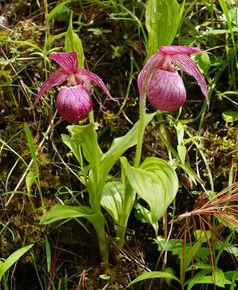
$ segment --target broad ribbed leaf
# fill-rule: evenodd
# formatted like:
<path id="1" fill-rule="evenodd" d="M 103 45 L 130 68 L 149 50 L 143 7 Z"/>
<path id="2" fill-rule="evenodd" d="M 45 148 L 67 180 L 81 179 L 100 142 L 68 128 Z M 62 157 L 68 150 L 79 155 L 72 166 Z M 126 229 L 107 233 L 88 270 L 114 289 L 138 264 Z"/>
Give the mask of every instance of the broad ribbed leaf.
<path id="1" fill-rule="evenodd" d="M 19 258 L 25 254 L 33 245 L 33 244 L 26 246 L 19 249 L 10 255 L 4 262 L 0 264 L 0 282 L 3 276 L 10 267 L 19 260 Z"/>
<path id="2" fill-rule="evenodd" d="M 127 134 L 121 137 L 115 138 L 109 150 L 103 155 L 102 160 L 101 173 L 103 177 L 104 178 L 105 178 L 113 166 L 126 150 L 135 145 L 136 145 L 138 132 L 139 122 L 139 120 L 131 129 Z M 156 113 L 150 113 L 152 114 L 147 114 L 145 118 L 145 125 L 146 125 L 152 120 Z"/>
<path id="3" fill-rule="evenodd" d="M 71 135 L 71 142 L 73 142 L 74 146 L 80 145 L 82 149 L 84 158 L 88 161 L 89 165 L 89 179 L 87 185 L 87 189 L 89 193 L 90 201 L 90 205 L 98 207 L 100 204 L 101 195 L 101 191 L 103 183 L 101 176 L 100 163 L 101 156 L 102 154 L 99 146 L 97 140 L 97 134 L 95 128 L 95 123 L 91 123 L 83 126 L 78 125 L 68 126 L 68 130 L 70 131 Z"/>
<path id="4" fill-rule="evenodd" d="M 81 156 L 80 145 L 78 143 L 74 142 L 71 140 L 71 136 L 64 134 L 61 135 L 62 141 L 63 141 L 65 145 L 67 145 L 74 155 L 79 163 L 80 163 Z"/>
<path id="5" fill-rule="evenodd" d="M 94 212 L 89 207 L 85 206 L 77 206 L 59 205 L 55 205 L 43 216 L 40 222 L 40 224 L 49 224 L 56 221 L 60 220 L 73 218 L 82 217 L 90 219 L 90 216 L 93 216 Z"/>
<path id="6" fill-rule="evenodd" d="M 204 279 L 209 279 L 210 283 L 206 283 L 209 284 L 213 284 L 212 281 L 212 277 L 210 276 L 205 276 L 211 271 L 205 269 L 200 271 L 185 283 L 188 285 L 187 289 L 190 290 L 192 289 L 194 285 L 199 284 L 203 284 Z"/>
<path id="7" fill-rule="evenodd" d="M 219 269 L 215 269 L 212 276 L 206 276 L 207 271 L 206 270 L 202 270 L 187 282 L 188 286 L 189 287 L 186 289 L 190 290 L 194 288 L 192 287 L 198 284 L 202 284 L 206 285 L 211 284 L 224 288 L 226 284 L 231 284 L 231 282 L 229 280 L 225 279 L 224 273 Z"/>
<path id="8" fill-rule="evenodd" d="M 176 280 L 179 284 L 180 282 L 180 280 L 174 275 L 170 273 L 161 271 L 151 271 L 153 272 L 149 272 L 143 273 L 143 274 L 139 276 L 130 283 L 129 286 L 147 279 L 153 279 L 157 278 L 170 279 Z"/>
<path id="9" fill-rule="evenodd" d="M 212 276 L 214 280 L 214 284 L 219 287 L 223 287 L 224 288 L 226 283 L 226 279 L 224 273 L 221 269 L 217 268 L 215 268 L 212 273 Z"/>
<path id="10" fill-rule="evenodd" d="M 107 212 L 108 212 L 115 222 L 117 225 L 119 222 L 119 220 L 122 214 L 122 201 L 124 194 L 124 188 L 122 183 L 118 181 L 113 181 L 115 182 L 109 182 L 104 186 L 103 191 L 103 195 L 101 200 L 101 204 Z"/>
<path id="11" fill-rule="evenodd" d="M 77 143 L 82 147 L 84 156 L 91 166 L 99 166 L 101 151 L 97 141 L 97 135 L 95 129 L 95 124 L 91 123 L 90 124 L 82 126 L 78 125 L 69 126 L 67 127 L 71 134 L 71 140 L 75 143 Z"/>
<path id="12" fill-rule="evenodd" d="M 148 33 L 147 51 L 147 55 L 150 56 L 156 52 L 161 45 L 171 45 L 176 35 L 179 25 L 180 19 L 179 10 L 180 8 L 178 2 L 175 0 L 148 0 L 146 7 L 146 26 Z"/>
<path id="13" fill-rule="evenodd" d="M 157 224 L 158 220 L 162 217 L 167 208 L 174 198 L 177 192 L 178 188 L 178 181 L 177 176 L 172 166 L 165 161 L 161 159 L 154 157 L 149 157 L 141 164 L 140 168 L 135 168 L 129 165 L 126 158 L 122 158 L 122 164 L 131 185 L 140 198 L 144 200 L 149 204 L 150 208 L 152 224 L 157 235 Z"/>
<path id="14" fill-rule="evenodd" d="M 71 14 L 68 29 L 66 33 L 65 40 L 65 50 L 68 51 L 75 51 L 77 55 L 78 65 L 80 67 L 84 67 L 84 55 L 82 43 L 81 39 L 78 36 L 73 30 L 72 17 L 72 12 Z"/>

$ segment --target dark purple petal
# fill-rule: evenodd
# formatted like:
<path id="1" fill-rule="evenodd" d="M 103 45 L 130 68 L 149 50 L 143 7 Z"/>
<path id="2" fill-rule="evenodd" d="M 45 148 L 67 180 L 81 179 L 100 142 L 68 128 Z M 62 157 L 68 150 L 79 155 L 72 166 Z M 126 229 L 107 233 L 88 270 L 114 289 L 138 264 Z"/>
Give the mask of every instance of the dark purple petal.
<path id="1" fill-rule="evenodd" d="M 185 55 L 172 55 L 171 58 L 174 64 L 175 64 L 189 75 L 193 76 L 196 80 L 201 89 L 202 92 L 206 98 L 207 102 L 209 102 L 208 97 L 208 91 L 206 82 L 203 76 L 195 62 L 189 57 Z"/>
<path id="2" fill-rule="evenodd" d="M 150 80 L 147 91 L 149 101 L 153 107 L 162 111 L 172 112 L 180 108 L 184 103 L 186 99 L 186 91 L 183 82 L 181 78 L 177 72 L 171 72 L 157 69 Z"/>
<path id="3" fill-rule="evenodd" d="M 69 74 L 75 73 L 77 70 L 78 63 L 77 62 L 77 56 L 75 52 L 54 52 L 50 54 L 50 58 L 56 62 L 63 70 Z"/>
<path id="4" fill-rule="evenodd" d="M 192 54 L 199 53 L 201 49 L 187 46 L 183 46 L 173 45 L 171 46 L 161 46 L 159 50 L 162 53 L 170 55 L 183 54 Z"/>
<path id="5" fill-rule="evenodd" d="M 57 109 L 60 115 L 68 121 L 68 122 L 72 123 L 76 123 L 81 120 L 87 117 L 89 113 L 92 109 L 92 102 L 91 98 L 88 93 L 87 89 L 80 85 L 76 85 L 78 86 L 69 87 L 65 87 L 61 88 L 58 94 L 57 99 Z"/>
<path id="6" fill-rule="evenodd" d="M 111 95 L 109 91 L 104 83 L 100 77 L 99 77 L 95 74 L 85 69 L 81 68 L 79 68 L 76 75 L 76 79 L 82 79 L 82 77 L 84 77 L 88 78 L 88 80 L 92 81 L 98 85 L 105 93 L 106 94 L 111 98 L 109 99 L 115 100 Z"/>
<path id="7" fill-rule="evenodd" d="M 64 83 L 67 79 L 68 74 L 63 71 L 57 71 L 49 76 L 48 80 L 43 84 L 38 93 L 35 100 L 35 103 L 38 102 L 41 97 L 49 90 L 53 87 L 57 85 L 62 85 L 60 84 Z"/>
<path id="8" fill-rule="evenodd" d="M 155 53 L 157 54 L 152 55 L 148 60 L 141 71 L 138 76 L 138 86 L 140 98 L 142 99 L 143 96 L 147 89 L 147 84 L 149 83 L 150 79 L 151 78 L 154 71 L 160 62 L 161 60 L 160 54 L 159 53 Z"/>

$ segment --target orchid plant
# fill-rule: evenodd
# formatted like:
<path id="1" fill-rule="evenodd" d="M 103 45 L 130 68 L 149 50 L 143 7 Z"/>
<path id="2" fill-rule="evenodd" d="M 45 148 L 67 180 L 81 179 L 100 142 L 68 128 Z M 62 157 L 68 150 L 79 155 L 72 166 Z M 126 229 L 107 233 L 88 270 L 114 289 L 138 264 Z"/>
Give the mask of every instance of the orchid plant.
<path id="1" fill-rule="evenodd" d="M 161 111 L 171 112 L 176 110 L 182 106 L 186 99 L 186 91 L 182 80 L 177 71 L 177 67 L 195 77 L 203 93 L 207 99 L 207 88 L 206 83 L 196 64 L 188 55 L 195 53 L 199 53 L 199 49 L 185 46 L 162 46 L 147 62 L 138 77 L 138 86 L 140 97 L 140 118 L 124 136 L 114 139 L 111 146 L 107 152 L 103 152 L 98 144 L 97 131 L 97 125 L 93 119 L 93 101 L 91 95 L 91 83 L 97 84 L 110 99 L 114 100 L 101 78 L 94 73 L 78 66 L 78 63 L 83 64 L 84 56 L 79 59 L 79 55 L 83 56 L 81 42 L 77 35 L 72 31 L 72 14 L 66 37 L 66 48 L 69 52 L 54 52 L 50 54 L 50 59 L 56 62 L 61 68 L 57 71 L 52 73 L 40 89 L 36 97 L 36 104 L 46 92 L 56 86 L 60 86 L 56 101 L 57 112 L 72 125 L 68 126 L 69 135 L 62 134 L 62 140 L 75 156 L 80 165 L 79 179 L 84 185 L 89 196 L 89 205 L 80 204 L 76 206 L 62 204 L 53 206 L 42 218 L 41 224 L 46 224 L 65 219 L 82 217 L 87 219 L 92 224 L 96 231 L 99 243 L 99 247 L 103 262 L 107 263 L 109 255 L 105 229 L 106 221 L 102 211 L 102 206 L 114 221 L 116 229 L 115 241 L 117 245 L 117 250 L 121 250 L 124 244 L 127 223 L 137 195 L 139 199 L 143 199 L 149 207 L 140 206 L 141 212 L 154 229 L 156 237 L 158 234 L 158 220 L 162 217 L 177 193 L 178 187 L 178 181 L 174 166 L 159 157 L 147 157 L 141 162 L 143 136 L 145 128 L 157 113 L 146 114 L 146 96 L 152 106 Z M 121 177 L 109 181 L 108 176 L 115 163 L 121 161 Z M 123 155 L 127 149 L 136 145 L 136 151 L 133 167 Z M 76 124 L 89 116 L 89 123 L 85 125 Z M 80 47 L 76 54 L 75 47 Z"/>
<path id="2" fill-rule="evenodd" d="M 69 147 L 80 164 L 81 170 L 80 175 L 89 195 L 89 206 L 81 205 L 77 206 L 63 205 L 56 205 L 43 216 L 41 223 L 46 224 L 59 220 L 69 218 L 84 217 L 92 223 L 97 233 L 101 255 L 104 262 L 108 262 L 108 248 L 105 230 L 106 220 L 101 209 L 101 205 L 110 214 L 116 225 L 116 240 L 119 250 L 123 247 L 128 219 L 137 195 L 149 204 L 149 209 L 140 205 L 140 209 L 148 221 L 154 228 L 156 236 L 158 235 L 158 221 L 163 215 L 167 208 L 174 198 L 178 189 L 178 180 L 174 168 L 167 162 L 157 157 L 147 157 L 140 165 L 142 143 L 145 127 L 157 113 L 146 114 L 145 101 L 146 95 L 154 108 L 166 111 L 173 111 L 182 106 L 186 98 L 186 91 L 181 78 L 176 70 L 175 65 L 180 67 L 189 74 L 194 76 L 202 90 L 203 94 L 207 97 L 207 89 L 205 81 L 196 64 L 186 55 L 192 53 L 198 53 L 199 49 L 183 46 L 162 46 L 159 51 L 148 60 L 138 77 L 138 86 L 140 94 L 140 119 L 126 135 L 115 139 L 107 152 L 103 153 L 100 148 L 97 138 L 97 126 L 91 118 L 88 125 L 72 125 L 67 127 L 71 135 L 62 135 L 63 142 Z M 87 116 L 92 109 L 92 100 L 90 94 L 90 80 L 102 88 L 106 95 L 113 99 L 102 80 L 95 74 L 77 66 L 77 58 L 75 52 L 53 53 L 49 57 L 61 66 L 61 70 L 53 73 L 41 88 L 36 98 L 36 102 L 50 89 L 54 86 L 66 83 L 66 86 L 61 87 L 58 94 L 56 103 L 59 114 L 71 123 L 75 123 Z M 122 169 L 121 179 L 111 181 L 107 180 L 108 175 L 113 166 L 121 158 Z M 136 145 L 136 153 L 134 166 L 130 165 L 125 157 L 121 157 L 127 149 Z"/>

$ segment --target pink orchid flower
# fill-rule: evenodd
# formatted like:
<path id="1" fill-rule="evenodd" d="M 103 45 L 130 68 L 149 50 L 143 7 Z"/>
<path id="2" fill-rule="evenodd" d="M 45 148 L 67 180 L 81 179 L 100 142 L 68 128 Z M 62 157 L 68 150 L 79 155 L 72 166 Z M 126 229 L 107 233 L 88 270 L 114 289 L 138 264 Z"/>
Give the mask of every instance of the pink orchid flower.
<path id="1" fill-rule="evenodd" d="M 208 93 L 206 81 L 200 71 L 196 64 L 188 55 L 201 52 L 198 48 L 183 46 L 161 46 L 157 53 L 150 57 L 140 73 L 138 77 L 138 86 L 141 100 L 146 93 L 147 97 L 152 106 L 162 111 L 172 112 L 180 108 L 186 100 L 186 90 L 182 79 L 177 71 L 177 67 L 189 75 L 193 76 L 196 80 L 208 103 Z"/>
<path id="2" fill-rule="evenodd" d="M 71 123 L 75 123 L 87 117 L 89 112 L 92 110 L 92 100 L 90 94 L 90 81 L 92 81 L 98 85 L 110 98 L 112 98 L 106 86 L 101 79 L 95 74 L 83 68 L 78 67 L 76 52 L 54 52 L 50 54 L 50 58 L 56 62 L 61 68 L 61 69 L 50 75 L 47 81 L 43 84 L 36 97 L 36 102 L 49 90 L 55 86 L 60 85 L 66 82 L 66 86 L 60 88 L 57 98 L 56 103 L 57 109 L 60 115 L 64 118 Z"/>

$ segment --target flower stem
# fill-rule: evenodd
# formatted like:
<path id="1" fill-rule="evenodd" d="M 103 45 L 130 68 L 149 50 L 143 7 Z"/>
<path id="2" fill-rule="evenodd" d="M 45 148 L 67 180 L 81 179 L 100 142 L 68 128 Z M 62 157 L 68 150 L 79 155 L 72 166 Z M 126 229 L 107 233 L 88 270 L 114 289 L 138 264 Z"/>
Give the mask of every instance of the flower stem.
<path id="1" fill-rule="evenodd" d="M 108 242 L 106 238 L 106 234 L 105 227 L 106 221 L 104 216 L 101 210 L 100 202 L 101 201 L 97 199 L 97 197 L 102 195 L 97 193 L 101 193 L 103 187 L 99 185 L 102 183 L 99 179 L 97 179 L 93 181 L 97 184 L 96 185 L 92 187 L 94 188 L 92 191 L 88 190 L 89 198 L 89 202 L 92 209 L 95 213 L 95 218 L 91 221 L 96 231 L 98 239 L 99 244 L 99 248 L 102 259 L 102 262 L 106 265 L 108 264 L 109 252 L 108 246 Z M 91 124 L 94 124 L 94 115 L 92 110 L 89 114 L 89 120 Z"/>
<path id="2" fill-rule="evenodd" d="M 93 225 L 96 231 L 98 239 L 99 245 L 100 254 L 102 258 L 102 262 L 106 265 L 108 264 L 109 254 L 108 243 L 106 239 L 105 226 L 105 222 L 106 222 L 101 210 L 98 210 L 96 214 L 97 217 Z"/>
<path id="3" fill-rule="evenodd" d="M 134 161 L 134 165 L 135 167 L 139 167 L 141 158 L 142 148 L 143 139 L 145 128 L 145 116 L 146 112 L 145 105 L 145 101 L 146 97 L 144 95 L 143 97 L 139 103 L 139 124 L 137 140 L 135 157 Z"/>

